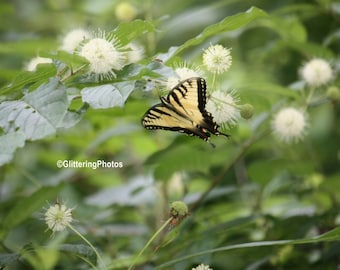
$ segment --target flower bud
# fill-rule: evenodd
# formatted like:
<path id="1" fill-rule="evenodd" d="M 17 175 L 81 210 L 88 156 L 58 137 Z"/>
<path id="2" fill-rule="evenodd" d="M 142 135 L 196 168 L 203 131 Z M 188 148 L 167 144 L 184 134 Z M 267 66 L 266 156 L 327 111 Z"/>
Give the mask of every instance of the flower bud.
<path id="1" fill-rule="evenodd" d="M 116 7 L 115 14 L 117 18 L 121 21 L 131 21 L 136 17 L 137 13 L 136 8 L 131 4 L 127 2 L 120 2 Z"/>
<path id="2" fill-rule="evenodd" d="M 334 86 L 330 86 L 327 90 L 326 95 L 328 98 L 334 101 L 338 101 L 340 98 L 340 92 L 338 87 Z"/>
<path id="3" fill-rule="evenodd" d="M 253 116 L 254 112 L 254 107 L 250 104 L 246 103 L 248 104 L 241 105 L 240 108 L 240 113 L 241 117 L 245 119 L 249 119 Z"/>
<path id="4" fill-rule="evenodd" d="M 188 215 L 189 213 L 187 205 L 184 202 L 180 201 L 176 201 L 171 204 L 170 216 L 171 215 L 173 217 L 184 217 Z"/>

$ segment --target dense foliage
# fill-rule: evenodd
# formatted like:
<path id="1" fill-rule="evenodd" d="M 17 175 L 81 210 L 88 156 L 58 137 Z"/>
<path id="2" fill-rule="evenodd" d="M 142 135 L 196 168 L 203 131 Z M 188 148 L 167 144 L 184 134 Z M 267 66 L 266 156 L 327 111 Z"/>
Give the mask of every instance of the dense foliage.
<path id="1" fill-rule="evenodd" d="M 1 2 L 0 87 L 0 269 L 192 269 L 203 263 L 201 269 L 255 269 L 336 269 L 340 267 L 340 208 L 340 95 L 338 74 L 340 69 L 340 3 L 334 0 L 234 1 L 155 0 L 139 1 L 66 1 L 13 0 Z M 211 140 L 215 148 L 199 138 L 162 130 L 150 131 L 142 128 L 141 119 L 148 108 L 159 101 L 159 96 L 166 95 L 173 80 L 180 81 L 183 69 L 206 79 L 209 98 L 225 102 L 206 105 L 220 125 L 220 130 L 231 135 L 229 139 L 212 135 Z M 224 54 L 225 69 L 213 71 L 207 62 L 213 49 Z"/>

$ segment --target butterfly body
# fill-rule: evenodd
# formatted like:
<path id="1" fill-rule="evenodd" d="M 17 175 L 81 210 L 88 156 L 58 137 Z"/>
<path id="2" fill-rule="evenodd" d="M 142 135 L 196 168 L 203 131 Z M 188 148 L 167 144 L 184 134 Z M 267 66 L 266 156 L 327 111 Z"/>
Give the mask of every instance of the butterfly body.
<path id="1" fill-rule="evenodd" d="M 214 122 L 211 113 L 207 112 L 205 108 L 206 104 L 206 83 L 203 78 L 195 77 L 181 82 L 172 89 L 166 97 L 160 97 L 161 103 L 154 105 L 147 111 L 142 119 L 142 125 L 147 129 L 161 129 L 185 133 L 191 136 L 196 136 L 208 142 L 209 142 L 210 134 L 219 135 L 223 135 L 229 138 L 229 135 L 222 133 L 218 130 L 219 126 L 218 124 Z"/>

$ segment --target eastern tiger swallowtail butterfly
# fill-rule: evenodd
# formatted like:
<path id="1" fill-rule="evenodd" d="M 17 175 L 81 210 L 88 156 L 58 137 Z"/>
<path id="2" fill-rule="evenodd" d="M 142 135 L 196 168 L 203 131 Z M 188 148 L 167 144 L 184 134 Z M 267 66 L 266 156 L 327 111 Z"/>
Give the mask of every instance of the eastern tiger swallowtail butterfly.
<path id="1" fill-rule="evenodd" d="M 145 114 L 142 119 L 142 125 L 147 129 L 159 129 L 182 132 L 192 136 L 196 136 L 210 143 L 214 148 L 214 145 L 209 142 L 210 134 L 211 133 L 215 135 L 223 135 L 229 138 L 229 135 L 223 133 L 218 130 L 219 126 L 216 122 L 214 122 L 211 113 L 207 112 L 205 108 L 206 104 L 206 81 L 202 78 L 194 77 L 185 80 L 181 82 L 172 89 L 166 97 L 160 97 L 161 103 L 152 106 Z"/>

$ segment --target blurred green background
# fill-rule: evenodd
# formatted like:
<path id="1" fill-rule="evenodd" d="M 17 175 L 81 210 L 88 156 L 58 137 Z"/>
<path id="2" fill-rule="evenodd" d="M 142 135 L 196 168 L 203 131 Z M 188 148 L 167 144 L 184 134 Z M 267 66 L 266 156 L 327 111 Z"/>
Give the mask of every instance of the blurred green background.
<path id="1" fill-rule="evenodd" d="M 178 59 L 200 67 L 202 52 L 211 44 L 221 44 L 232 49 L 233 64 L 231 70 L 218 78 L 220 88 L 237 90 L 242 104 L 249 103 L 255 107 L 255 114 L 251 120 L 240 119 L 237 125 L 224 131 L 232 135 L 230 140 L 218 137 L 212 137 L 216 150 L 199 139 L 164 131 L 151 132 L 144 130 L 140 124 L 144 112 L 158 100 L 158 94 L 152 95 L 137 86 L 124 106 L 98 110 L 89 107 L 80 122 L 73 127 L 59 129 L 56 134 L 36 141 L 27 141 L 24 147 L 17 149 L 11 162 L 0 167 L 0 266 L 6 265 L 4 269 L 87 269 L 89 265 L 78 257 L 94 261 L 90 250 L 84 249 L 85 243 L 71 232 L 64 232 L 51 237 L 43 220 L 44 210 L 58 199 L 74 209 L 75 227 L 96 246 L 111 269 L 127 269 L 135 255 L 168 217 L 170 202 L 183 199 L 191 209 L 191 215 L 180 224 L 176 236 L 166 245 L 164 234 L 147 250 L 136 269 L 151 269 L 184 256 L 194 255 L 159 269 L 191 269 L 202 262 L 214 269 L 338 269 L 340 265 L 338 234 L 333 234 L 330 240 L 301 245 L 275 243 L 271 246 L 251 244 L 257 241 L 275 241 L 315 237 L 335 228 L 340 224 L 339 202 L 340 180 L 340 112 L 339 99 L 330 99 L 325 95 L 329 86 L 339 87 L 340 15 L 340 2 L 331 0 L 305 1 L 282 0 L 236 1 L 159 0 L 131 1 L 2 0 L 0 4 L 0 100 L 12 100 L 17 98 L 4 90 L 19 76 L 31 58 L 55 51 L 60 47 L 63 37 L 69 30 L 80 28 L 111 31 L 121 23 L 138 19 L 151 21 L 157 30 L 141 35 L 138 41 L 145 47 L 145 58 L 141 63 L 147 70 L 154 59 L 200 34 L 205 28 L 233 15 L 250 13 L 251 6 L 262 10 L 268 15 L 244 24 L 231 20 L 232 31 L 218 31 L 195 46 L 188 47 L 164 64 L 169 66 Z M 305 104 L 299 70 L 304 63 L 316 57 L 323 58 L 330 62 L 334 70 L 334 79 L 329 85 L 317 90 L 315 104 L 308 104 L 308 129 L 302 142 L 287 145 L 277 140 L 270 132 L 272 115 L 283 105 L 299 107 Z M 122 162 L 123 169 L 99 168 L 59 169 L 56 165 L 57 160 L 101 160 Z M 216 252 L 212 249 L 250 242 L 249 247 Z M 82 89 L 82 83 L 72 82 L 65 87 Z M 12 91 L 29 91 L 25 86 Z M 147 78 L 139 74 L 137 80 L 142 81 Z M 208 85 L 213 76 L 206 74 Z"/>

